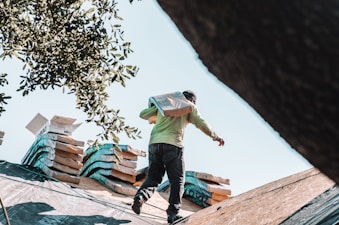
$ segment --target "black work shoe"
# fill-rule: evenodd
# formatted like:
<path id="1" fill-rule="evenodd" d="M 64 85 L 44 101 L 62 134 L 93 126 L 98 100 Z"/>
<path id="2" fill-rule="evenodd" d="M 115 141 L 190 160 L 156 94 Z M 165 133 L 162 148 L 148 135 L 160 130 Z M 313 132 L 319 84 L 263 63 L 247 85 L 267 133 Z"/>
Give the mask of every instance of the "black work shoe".
<path id="1" fill-rule="evenodd" d="M 144 201 L 142 197 L 143 196 L 135 196 L 134 201 L 132 206 L 132 210 L 137 214 L 139 215 L 141 211 L 142 203 L 143 205 Z"/>
<path id="2" fill-rule="evenodd" d="M 178 220 L 183 218 L 183 217 L 177 214 L 175 215 L 169 215 L 167 220 L 169 224 L 171 224 Z"/>

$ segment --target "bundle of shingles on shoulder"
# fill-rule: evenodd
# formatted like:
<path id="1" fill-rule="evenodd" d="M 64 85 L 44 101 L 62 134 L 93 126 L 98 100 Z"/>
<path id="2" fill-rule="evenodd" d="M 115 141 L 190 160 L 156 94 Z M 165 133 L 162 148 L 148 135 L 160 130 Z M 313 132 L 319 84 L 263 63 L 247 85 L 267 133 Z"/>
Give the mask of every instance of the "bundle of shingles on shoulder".
<path id="1" fill-rule="evenodd" d="M 139 156 L 144 157 L 146 156 L 145 151 L 140 150 L 128 145 L 118 145 L 110 143 L 107 143 L 96 146 L 91 146 L 85 150 L 84 165 L 81 172 L 81 176 L 89 177 L 98 181 L 105 186 L 118 193 L 126 195 L 134 195 L 137 189 L 136 187 L 139 182 L 145 178 L 147 171 L 147 167 L 137 170 L 137 161 Z"/>
<path id="2" fill-rule="evenodd" d="M 83 166 L 84 148 L 84 142 L 73 138 L 71 133 L 81 124 L 74 124 L 75 119 L 59 116 L 54 116 L 50 121 L 38 113 L 26 127 L 29 130 L 35 135 L 35 140 L 21 161 L 22 165 L 30 165 L 39 168 L 47 175 L 61 181 L 70 183 L 79 184 L 80 182 L 80 174 Z"/>
<path id="3" fill-rule="evenodd" d="M 204 208 L 210 206 L 227 199 L 231 196 L 231 191 L 229 188 L 230 180 L 225 178 L 219 177 L 208 173 L 192 171 L 186 171 L 185 174 L 184 193 L 183 197 L 191 201 Z M 169 181 L 167 180 L 158 187 L 157 191 L 162 192 L 169 192 L 170 188 Z"/>

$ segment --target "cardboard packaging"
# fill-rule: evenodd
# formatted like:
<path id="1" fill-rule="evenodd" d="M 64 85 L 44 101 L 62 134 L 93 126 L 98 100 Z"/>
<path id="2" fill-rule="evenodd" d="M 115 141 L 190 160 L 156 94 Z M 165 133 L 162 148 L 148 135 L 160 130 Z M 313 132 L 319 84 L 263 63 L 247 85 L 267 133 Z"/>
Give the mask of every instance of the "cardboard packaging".
<path id="1" fill-rule="evenodd" d="M 71 136 L 74 130 L 76 130 L 81 124 L 82 123 L 74 124 L 74 123 L 76 119 L 65 117 L 55 115 L 50 121 L 39 113 L 28 123 L 30 124 L 26 125 L 26 129 L 30 131 L 35 135 L 37 135 L 45 133 L 54 133 L 67 135 Z"/>
<path id="2" fill-rule="evenodd" d="M 176 92 L 171 93 L 155 96 L 153 96 L 149 98 L 149 105 L 154 104 L 164 117 L 165 116 L 179 116 L 192 112 L 192 103 L 186 99 L 186 97 L 182 94 L 183 93 L 178 91 Z"/>

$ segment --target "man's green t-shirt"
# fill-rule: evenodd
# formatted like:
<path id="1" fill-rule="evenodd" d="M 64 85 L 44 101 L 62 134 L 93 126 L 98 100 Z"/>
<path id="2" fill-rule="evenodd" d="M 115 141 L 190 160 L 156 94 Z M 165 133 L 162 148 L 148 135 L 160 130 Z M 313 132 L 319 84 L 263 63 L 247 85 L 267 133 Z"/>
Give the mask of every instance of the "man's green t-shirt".
<path id="1" fill-rule="evenodd" d="M 184 147 L 183 143 L 184 131 L 186 127 L 189 123 L 193 124 L 204 133 L 210 137 L 214 140 L 218 140 L 218 135 L 213 131 L 208 123 L 201 116 L 196 106 L 192 102 L 192 112 L 185 114 L 181 116 L 173 117 L 165 117 L 159 112 L 155 106 L 150 107 L 141 111 L 140 113 L 140 117 L 147 120 L 155 116 L 157 117 L 156 122 L 152 130 L 150 138 L 149 144 L 162 143 L 170 144 L 178 147 L 183 148 Z"/>

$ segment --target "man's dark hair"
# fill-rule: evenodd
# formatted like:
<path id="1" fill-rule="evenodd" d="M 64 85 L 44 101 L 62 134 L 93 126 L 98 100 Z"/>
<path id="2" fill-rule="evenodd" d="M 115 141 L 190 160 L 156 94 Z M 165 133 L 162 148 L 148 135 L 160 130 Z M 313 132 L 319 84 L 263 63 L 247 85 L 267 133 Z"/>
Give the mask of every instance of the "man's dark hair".
<path id="1" fill-rule="evenodd" d="M 195 103 L 197 98 L 194 92 L 190 90 L 187 90 L 183 92 L 183 95 L 187 98 L 185 99 L 192 100 L 193 100 L 194 104 Z"/>

